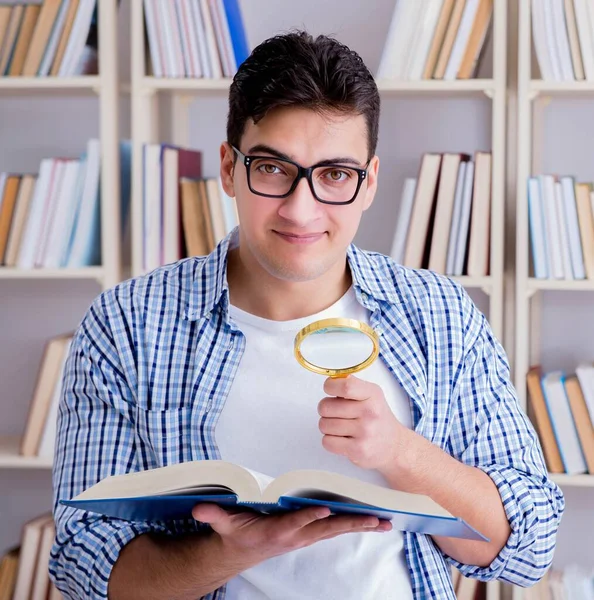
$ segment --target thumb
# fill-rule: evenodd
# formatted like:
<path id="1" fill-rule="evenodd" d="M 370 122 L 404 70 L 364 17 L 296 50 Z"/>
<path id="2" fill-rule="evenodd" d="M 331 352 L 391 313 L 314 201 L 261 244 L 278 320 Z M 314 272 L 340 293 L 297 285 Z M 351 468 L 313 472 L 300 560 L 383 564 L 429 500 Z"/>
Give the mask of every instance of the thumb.
<path id="1" fill-rule="evenodd" d="M 206 524 L 210 524 L 213 530 L 222 535 L 230 532 L 231 528 L 231 522 L 230 517 L 226 511 L 214 504 L 204 503 L 195 505 L 192 511 L 192 517 L 196 520 Z"/>

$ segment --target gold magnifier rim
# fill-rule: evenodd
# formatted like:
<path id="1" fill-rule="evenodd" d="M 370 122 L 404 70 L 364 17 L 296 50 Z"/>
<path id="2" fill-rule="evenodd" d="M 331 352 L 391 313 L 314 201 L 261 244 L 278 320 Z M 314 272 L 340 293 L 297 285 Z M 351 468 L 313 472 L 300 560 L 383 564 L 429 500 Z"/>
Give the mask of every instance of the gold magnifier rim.
<path id="1" fill-rule="evenodd" d="M 297 334 L 294 341 L 294 352 L 296 360 L 305 368 L 318 374 L 325 375 L 331 377 L 344 377 L 362 370 L 371 364 L 378 357 L 380 348 L 379 337 L 376 331 L 366 323 L 354 319 L 337 317 L 315 321 L 302 328 Z M 366 335 L 372 342 L 373 346 L 373 350 L 369 357 L 360 363 L 351 367 L 332 369 L 320 367 L 308 361 L 301 353 L 301 345 L 304 339 L 313 333 L 329 327 L 343 327 L 360 331 Z"/>

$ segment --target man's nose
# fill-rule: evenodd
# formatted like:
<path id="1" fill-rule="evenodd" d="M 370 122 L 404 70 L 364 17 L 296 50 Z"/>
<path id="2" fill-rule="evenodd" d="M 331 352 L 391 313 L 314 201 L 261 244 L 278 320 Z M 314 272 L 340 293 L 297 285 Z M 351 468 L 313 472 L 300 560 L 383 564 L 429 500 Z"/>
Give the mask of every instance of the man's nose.
<path id="1" fill-rule="evenodd" d="M 284 219 L 293 223 L 298 226 L 304 226 L 319 217 L 322 211 L 322 207 L 321 203 L 317 201 L 312 193 L 309 183 L 305 177 L 301 178 L 292 194 L 284 199 L 278 210 L 279 215 Z"/>

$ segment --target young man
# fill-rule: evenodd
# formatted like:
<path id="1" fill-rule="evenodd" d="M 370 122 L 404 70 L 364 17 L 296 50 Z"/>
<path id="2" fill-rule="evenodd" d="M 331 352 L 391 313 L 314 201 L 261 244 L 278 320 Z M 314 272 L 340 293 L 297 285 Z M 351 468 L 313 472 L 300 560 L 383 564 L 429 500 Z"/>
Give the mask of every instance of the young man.
<path id="1" fill-rule="evenodd" d="M 351 244 L 364 211 L 371 205 L 377 188 L 379 163 L 376 151 L 380 100 L 374 80 L 358 55 L 334 40 L 294 32 L 263 42 L 240 68 L 231 87 L 226 142 L 221 147 L 221 174 L 225 191 L 236 199 L 241 225 L 207 257 L 192 257 L 122 284 L 97 298 L 75 336 L 67 367 L 54 473 L 55 497 L 71 497 L 106 476 L 190 460 L 223 458 L 274 476 L 296 467 L 329 469 L 409 492 L 425 494 L 490 537 L 489 543 L 398 532 L 373 517 L 330 517 L 327 510 L 309 509 L 282 516 L 229 513 L 211 504 L 194 507 L 193 521 L 133 524 L 56 505 L 57 535 L 50 566 L 53 579 L 67 598 L 182 599 L 454 599 L 448 567 L 452 564 L 468 576 L 531 585 L 541 577 L 552 560 L 556 533 L 564 506 L 562 494 L 548 478 L 536 436 L 517 403 L 504 353 L 485 320 L 460 286 L 437 274 L 403 268 L 384 256 L 360 250 Z M 292 356 L 294 334 L 307 323 L 328 316 L 345 316 L 365 321 L 381 333 L 381 358 L 357 376 L 332 381 L 304 370 Z"/>

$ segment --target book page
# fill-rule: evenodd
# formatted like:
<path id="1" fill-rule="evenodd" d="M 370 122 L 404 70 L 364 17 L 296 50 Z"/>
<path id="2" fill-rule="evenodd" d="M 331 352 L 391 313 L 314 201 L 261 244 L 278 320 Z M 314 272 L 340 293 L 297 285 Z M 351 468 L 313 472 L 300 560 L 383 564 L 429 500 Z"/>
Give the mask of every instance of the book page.
<path id="1" fill-rule="evenodd" d="M 263 492 L 274 479 L 267 475 L 261 473 L 244 467 L 247 472 L 254 478 L 258 485 L 261 493 Z"/>
<path id="2" fill-rule="evenodd" d="M 272 480 L 261 474 L 249 471 L 238 465 L 218 460 L 203 460 L 169 465 L 158 468 L 107 477 L 78 495 L 77 500 L 109 498 L 122 498 L 163 495 L 206 494 L 235 492 L 240 500 L 249 501 L 260 501 L 261 486 Z"/>
<path id="3" fill-rule="evenodd" d="M 337 500 L 340 496 L 345 503 L 363 504 L 385 509 L 433 516 L 452 517 L 450 513 L 427 496 L 403 492 L 373 484 L 335 473 L 318 470 L 298 470 L 282 474 L 274 480 L 263 493 L 263 501 L 275 501 L 282 496 L 291 496 L 298 492 L 300 497 L 305 497 L 330 500 Z M 312 494 L 306 496 L 306 492 Z"/>

